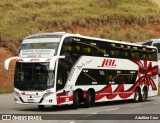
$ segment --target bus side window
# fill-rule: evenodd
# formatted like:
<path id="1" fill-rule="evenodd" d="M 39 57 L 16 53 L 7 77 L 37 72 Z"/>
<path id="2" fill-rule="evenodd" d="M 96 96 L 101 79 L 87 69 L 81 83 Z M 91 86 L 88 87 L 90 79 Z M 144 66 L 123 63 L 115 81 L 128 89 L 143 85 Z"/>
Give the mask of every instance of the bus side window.
<path id="1" fill-rule="evenodd" d="M 135 50 L 133 50 L 131 53 L 131 59 L 136 59 L 136 60 L 140 59 L 138 50 L 133 51 Z"/>
<path id="2" fill-rule="evenodd" d="M 76 56 L 78 58 L 81 54 L 81 50 L 80 46 L 75 44 L 74 46 L 73 44 L 73 49 L 72 53 L 74 56 L 72 57 Z"/>
<path id="3" fill-rule="evenodd" d="M 115 54 L 115 53 L 112 49 L 110 52 L 111 57 L 112 56 L 116 55 Z"/>
<path id="4" fill-rule="evenodd" d="M 107 79 L 108 81 L 112 81 L 113 78 L 112 75 L 107 75 Z"/>
<path id="5" fill-rule="evenodd" d="M 105 54 L 107 53 L 106 49 L 102 49 L 100 50 L 104 53 L 102 54 Z"/>
<path id="6" fill-rule="evenodd" d="M 66 37 L 68 38 L 64 39 L 64 41 L 62 45 L 61 53 L 59 54 L 63 55 L 67 53 L 71 53 L 73 51 L 72 42 L 73 44 L 73 39 L 70 37 Z"/>
<path id="7" fill-rule="evenodd" d="M 98 50 L 97 48 L 93 47 L 91 47 L 91 55 L 94 56 L 98 56 L 99 51 Z"/>
<path id="8" fill-rule="evenodd" d="M 119 46 L 119 44 L 110 44 L 110 54 L 109 52 L 110 56 L 110 57 L 117 58 L 121 57 L 120 56 L 120 54 L 121 48 Z"/>
<path id="9" fill-rule="evenodd" d="M 89 40 L 88 39 L 81 42 L 77 42 L 82 46 L 78 48 L 77 46 L 77 50 L 80 48 L 83 50 L 81 51 L 83 56 L 84 55 L 88 55 L 93 56 L 98 56 L 98 49 L 96 45 L 97 44 L 93 42 L 95 41 Z"/>
<path id="10" fill-rule="evenodd" d="M 80 52 L 80 46 L 76 45 L 75 47 L 74 45 L 75 51 Z"/>
<path id="11" fill-rule="evenodd" d="M 98 56 L 109 56 L 109 47 L 107 46 L 111 45 L 107 43 L 109 42 L 105 43 L 107 42 L 102 42 L 98 43 L 98 48 L 99 48 L 98 52 Z"/>
<path id="12" fill-rule="evenodd" d="M 71 52 L 72 51 L 72 47 L 70 46 L 64 46 L 62 50 L 64 52 Z"/>
<path id="13" fill-rule="evenodd" d="M 110 53 L 111 56 L 114 57 L 119 57 L 120 52 L 117 50 L 111 50 Z"/>
<path id="14" fill-rule="evenodd" d="M 90 55 L 91 51 L 91 48 L 87 47 L 89 48 L 83 48 L 83 54 L 86 55 Z"/>
<path id="15" fill-rule="evenodd" d="M 130 59 L 131 55 L 131 53 L 130 46 L 125 45 L 121 45 L 121 52 L 120 50 L 121 54 L 120 52 L 121 57 L 126 59 Z"/>
<path id="16" fill-rule="evenodd" d="M 146 60 L 147 58 L 147 52 L 143 51 L 140 53 L 140 57 L 142 60 Z"/>
<path id="17" fill-rule="evenodd" d="M 121 53 L 122 58 L 127 58 L 128 56 L 128 52 L 126 51 L 122 52 Z"/>
<path id="18" fill-rule="evenodd" d="M 131 55 L 131 59 L 134 59 L 135 57 L 135 53 L 132 52 Z"/>
<path id="19" fill-rule="evenodd" d="M 156 61 L 157 59 L 157 53 L 158 52 L 154 51 L 152 52 L 151 53 L 151 59 L 150 60 L 152 61 Z"/>
<path id="20" fill-rule="evenodd" d="M 135 54 L 135 59 L 139 59 L 140 57 L 139 58 L 139 53 L 137 51 Z"/>

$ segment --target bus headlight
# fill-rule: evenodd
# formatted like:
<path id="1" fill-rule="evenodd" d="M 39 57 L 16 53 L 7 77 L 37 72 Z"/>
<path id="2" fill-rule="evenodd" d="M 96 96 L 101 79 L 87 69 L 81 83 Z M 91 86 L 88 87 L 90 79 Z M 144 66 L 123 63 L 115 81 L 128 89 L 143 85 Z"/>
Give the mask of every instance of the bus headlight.
<path id="1" fill-rule="evenodd" d="M 45 98 L 50 95 L 54 93 L 52 92 L 48 92 L 44 94 L 43 97 L 44 98 Z"/>
<path id="2" fill-rule="evenodd" d="M 20 96 L 20 94 L 18 92 L 14 91 L 14 95 L 18 96 L 19 98 Z"/>

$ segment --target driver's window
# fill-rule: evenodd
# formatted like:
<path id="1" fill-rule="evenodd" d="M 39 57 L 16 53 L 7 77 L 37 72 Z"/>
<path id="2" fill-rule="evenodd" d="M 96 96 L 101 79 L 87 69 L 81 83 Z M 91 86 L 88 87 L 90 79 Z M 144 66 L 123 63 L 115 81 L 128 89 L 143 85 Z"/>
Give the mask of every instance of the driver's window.
<path id="1" fill-rule="evenodd" d="M 66 83 L 67 79 L 67 72 L 64 67 L 63 67 L 59 65 L 58 67 L 57 80 L 56 84 L 57 82 L 56 86 L 56 90 L 60 90 L 63 89 Z"/>

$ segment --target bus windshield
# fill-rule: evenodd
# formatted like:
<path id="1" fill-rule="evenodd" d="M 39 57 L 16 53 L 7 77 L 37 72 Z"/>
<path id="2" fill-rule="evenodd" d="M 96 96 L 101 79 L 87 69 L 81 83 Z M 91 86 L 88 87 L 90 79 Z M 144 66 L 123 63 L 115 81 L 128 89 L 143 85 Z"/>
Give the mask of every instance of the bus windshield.
<path id="1" fill-rule="evenodd" d="M 50 87 L 53 87 L 54 85 L 54 71 L 50 71 L 49 68 L 49 63 L 23 63 L 17 62 L 16 65 L 15 75 L 14 82 L 15 88 L 19 89 L 20 90 L 44 90 Z"/>
<path id="2" fill-rule="evenodd" d="M 36 57 L 40 58 L 49 57 L 54 57 L 52 56 L 56 55 L 58 47 L 59 42 L 46 42 L 44 43 L 25 43 L 21 45 L 20 56 L 21 57 L 29 57 L 31 58 Z"/>

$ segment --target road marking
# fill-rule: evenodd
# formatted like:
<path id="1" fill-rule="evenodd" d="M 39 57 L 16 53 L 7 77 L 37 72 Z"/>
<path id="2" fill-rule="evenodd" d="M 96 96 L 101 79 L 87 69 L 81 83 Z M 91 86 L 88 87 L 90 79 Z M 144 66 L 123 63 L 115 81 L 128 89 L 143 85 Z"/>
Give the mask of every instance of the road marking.
<path id="1" fill-rule="evenodd" d="M 142 104 L 146 105 L 144 104 L 148 105 L 146 104 L 151 104 L 151 102 L 145 102 L 143 103 Z"/>
<path id="2" fill-rule="evenodd" d="M 120 109 L 121 108 L 115 108 L 107 110 L 108 112 L 111 111 L 112 111 Z"/>
<path id="3" fill-rule="evenodd" d="M 133 106 L 128 106 L 131 107 L 138 107 L 143 105 L 131 105 Z"/>
<path id="4" fill-rule="evenodd" d="M 85 118 L 88 117 L 92 116 L 98 113 L 94 113 L 89 115 L 84 116 Z"/>
<path id="5" fill-rule="evenodd" d="M 73 121 L 69 122 L 72 123 L 76 123 Z"/>
<path id="6" fill-rule="evenodd" d="M 160 104 L 160 103 L 156 102 L 154 103 L 151 104 Z"/>

